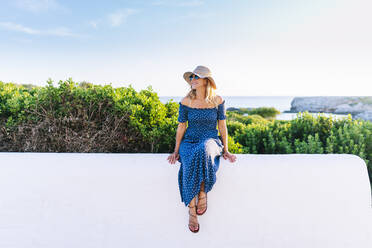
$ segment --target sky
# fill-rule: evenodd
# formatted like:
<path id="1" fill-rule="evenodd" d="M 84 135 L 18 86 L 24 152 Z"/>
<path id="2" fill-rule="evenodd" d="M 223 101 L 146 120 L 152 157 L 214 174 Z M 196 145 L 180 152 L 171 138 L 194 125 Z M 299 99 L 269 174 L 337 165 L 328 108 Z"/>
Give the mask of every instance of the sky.
<path id="1" fill-rule="evenodd" d="M 368 0 L 225 0 L 138 0 L 127 1 L 24 0 L 0 0 L 0 82 L 29 83 L 43 86 L 50 77 L 56 86 L 58 81 L 70 78 L 77 82 L 85 81 L 102 85 L 110 84 L 114 87 L 126 87 L 131 85 L 138 91 L 151 86 L 159 96 L 184 96 L 190 88 L 182 76 L 185 71 L 192 71 L 199 65 L 208 66 L 217 85 L 217 94 L 223 96 L 321 96 L 372 95 L 372 12 L 372 1 Z"/>

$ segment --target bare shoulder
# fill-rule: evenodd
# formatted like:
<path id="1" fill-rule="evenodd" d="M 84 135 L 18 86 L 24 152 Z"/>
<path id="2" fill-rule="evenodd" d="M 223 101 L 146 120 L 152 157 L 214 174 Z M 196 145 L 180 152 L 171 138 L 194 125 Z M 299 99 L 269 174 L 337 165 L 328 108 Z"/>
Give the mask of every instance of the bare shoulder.
<path id="1" fill-rule="evenodd" d="M 190 102 L 190 98 L 187 96 L 186 96 L 182 98 L 181 103 L 184 105 L 188 106 L 189 102 Z"/>
<path id="2" fill-rule="evenodd" d="M 216 96 L 218 100 L 218 104 L 221 104 L 224 100 L 221 96 L 217 95 Z"/>

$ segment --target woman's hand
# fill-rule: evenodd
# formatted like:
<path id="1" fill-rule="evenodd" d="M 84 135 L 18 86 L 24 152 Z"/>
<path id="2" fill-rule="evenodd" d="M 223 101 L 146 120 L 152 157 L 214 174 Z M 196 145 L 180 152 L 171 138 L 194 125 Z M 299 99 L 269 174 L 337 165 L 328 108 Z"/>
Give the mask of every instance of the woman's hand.
<path id="1" fill-rule="evenodd" d="M 236 157 L 235 155 L 230 153 L 227 151 L 225 151 L 222 156 L 224 157 L 222 158 L 226 159 L 224 160 L 229 159 L 229 161 L 233 163 L 234 162 L 236 161 Z"/>
<path id="2" fill-rule="evenodd" d="M 179 158 L 179 153 L 177 152 L 173 152 L 173 153 L 169 155 L 167 159 L 168 159 L 169 163 L 174 164 Z"/>

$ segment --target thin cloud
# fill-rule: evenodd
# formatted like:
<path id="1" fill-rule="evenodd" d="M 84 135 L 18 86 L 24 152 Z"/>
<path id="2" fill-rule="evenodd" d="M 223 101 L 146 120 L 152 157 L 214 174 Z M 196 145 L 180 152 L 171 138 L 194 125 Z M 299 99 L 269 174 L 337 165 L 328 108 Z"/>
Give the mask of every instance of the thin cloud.
<path id="1" fill-rule="evenodd" d="M 30 34 L 40 34 L 40 31 L 38 30 L 23 26 L 23 25 L 18 24 L 10 22 L 0 22 L 0 27 L 7 30 L 16 31 L 25 33 Z"/>
<path id="2" fill-rule="evenodd" d="M 126 21 L 129 16 L 139 12 L 138 10 L 137 10 L 129 8 L 125 9 L 119 9 L 112 13 L 107 16 L 109 22 L 111 26 L 116 27 L 126 22 Z"/>
<path id="3" fill-rule="evenodd" d="M 98 20 L 92 20 L 88 22 L 88 25 L 94 28 L 97 28 L 97 26 L 100 21 Z"/>
<path id="4" fill-rule="evenodd" d="M 51 10 L 66 10 L 66 8 L 64 7 L 55 0 L 17 0 L 14 2 L 16 6 L 17 7 L 21 9 L 32 12 L 39 12 Z"/>
<path id="5" fill-rule="evenodd" d="M 69 28 L 63 27 L 59 27 L 52 29 L 44 30 L 40 30 L 27 27 L 20 24 L 9 22 L 0 22 L 0 28 L 7 30 L 15 31 L 24 33 L 32 35 L 47 35 L 64 37 L 71 36 L 77 37 L 78 36 L 82 36 L 72 32 Z"/>

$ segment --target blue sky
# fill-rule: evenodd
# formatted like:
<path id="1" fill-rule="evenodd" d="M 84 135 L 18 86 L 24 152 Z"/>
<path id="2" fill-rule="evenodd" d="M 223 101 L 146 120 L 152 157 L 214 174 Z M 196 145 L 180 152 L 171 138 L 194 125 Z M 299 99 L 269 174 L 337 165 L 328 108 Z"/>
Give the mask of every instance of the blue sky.
<path id="1" fill-rule="evenodd" d="M 191 71 L 198 65 L 205 65 L 211 69 L 218 87 L 218 94 L 231 96 L 278 95 L 371 95 L 372 71 L 372 35 L 369 31 L 371 22 L 372 2 L 365 0 L 348 1 L 344 0 L 287 0 L 277 1 L 219 0 L 211 1 L 201 0 L 77 1 L 45 0 L 18 0 L 8 1 L 0 0 L 1 5 L 0 12 L 0 80 L 6 82 L 29 83 L 45 86 L 47 78 L 52 78 L 55 82 L 71 78 L 76 81 L 86 81 L 102 85 L 110 83 L 115 87 L 132 85 L 138 90 L 151 86 L 161 96 L 183 96 L 189 88 L 182 76 L 185 71 Z"/>

